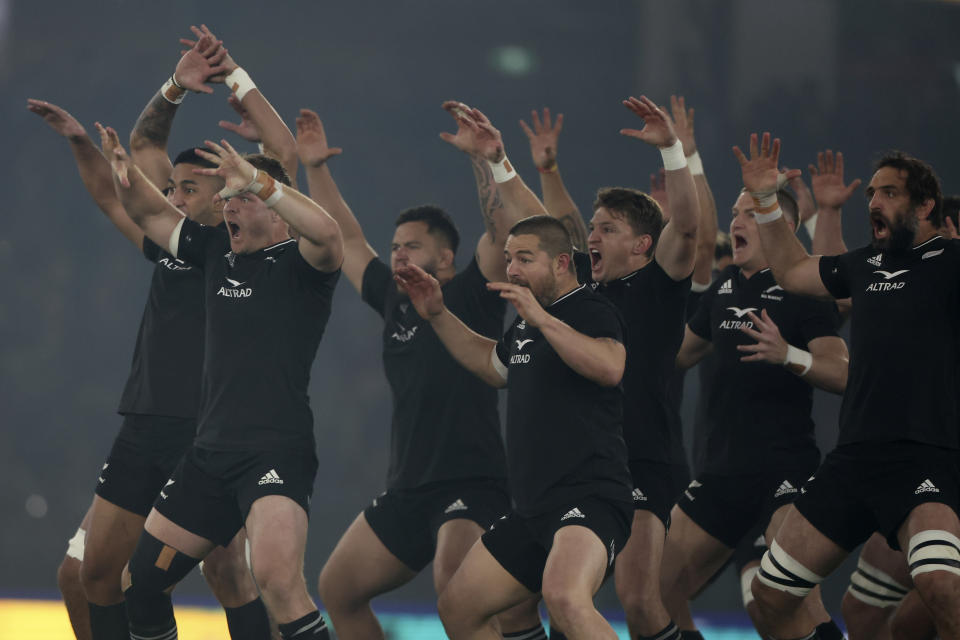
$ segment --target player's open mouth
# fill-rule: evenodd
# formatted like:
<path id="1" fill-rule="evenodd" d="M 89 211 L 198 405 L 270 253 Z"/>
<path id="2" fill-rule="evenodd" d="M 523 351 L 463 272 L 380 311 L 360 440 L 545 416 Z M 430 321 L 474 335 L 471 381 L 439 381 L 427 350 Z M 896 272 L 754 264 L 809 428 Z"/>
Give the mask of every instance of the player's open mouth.
<path id="1" fill-rule="evenodd" d="M 240 227 L 236 223 L 228 222 L 227 224 L 229 232 L 231 239 L 237 239 L 240 234 Z"/>
<path id="2" fill-rule="evenodd" d="M 591 260 L 591 270 L 597 270 L 600 268 L 602 261 L 602 256 L 599 251 L 595 249 L 591 249 L 589 253 Z"/>
<path id="3" fill-rule="evenodd" d="M 748 244 L 747 239 L 743 235 L 734 233 L 733 237 L 734 245 L 734 249 L 741 249 L 745 248 Z"/>
<path id="4" fill-rule="evenodd" d="M 871 214 L 871 225 L 872 225 L 875 238 L 880 239 L 887 237 L 889 235 L 890 231 L 889 227 L 881 215 L 877 214 Z"/>

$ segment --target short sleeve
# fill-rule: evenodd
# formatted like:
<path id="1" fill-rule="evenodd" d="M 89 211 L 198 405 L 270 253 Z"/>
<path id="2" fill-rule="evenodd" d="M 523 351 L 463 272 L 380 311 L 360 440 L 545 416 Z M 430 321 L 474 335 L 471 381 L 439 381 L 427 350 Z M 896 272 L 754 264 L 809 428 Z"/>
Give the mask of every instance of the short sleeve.
<path id="1" fill-rule="evenodd" d="M 847 257 L 851 254 L 847 253 L 839 256 L 821 256 L 819 262 L 819 269 L 821 281 L 829 293 L 836 299 L 843 299 L 851 297 L 848 271 L 846 268 Z"/>
<path id="2" fill-rule="evenodd" d="M 372 258 L 363 272 L 361 287 L 361 296 L 363 300 L 382 316 L 384 315 L 386 302 L 390 287 L 395 286 L 392 273 L 390 267 L 378 258 Z"/>
<path id="3" fill-rule="evenodd" d="M 497 356 L 503 364 L 505 366 L 509 366 L 511 343 L 513 332 L 513 324 L 511 324 L 504 333 L 500 341 L 497 343 L 495 348 Z"/>
<path id="4" fill-rule="evenodd" d="M 583 305 L 585 315 L 581 316 L 574 329 L 592 338 L 610 338 L 625 344 L 625 324 L 619 310 L 611 303 L 602 298 L 595 298 L 590 305 Z"/>
<path id="5" fill-rule="evenodd" d="M 500 297 L 499 292 L 487 288 L 488 280 L 483 276 L 475 257 L 468 266 L 443 287 L 443 294 L 447 307 L 472 329 L 492 338 L 499 332 L 506 307 L 505 301 Z M 491 320 L 496 324 L 496 330 L 492 333 L 488 332 Z"/>
<path id="6" fill-rule="evenodd" d="M 198 267 L 204 267 L 211 252 L 229 248 L 229 240 L 224 230 L 202 225 L 190 219 L 184 219 L 180 232 L 178 248 L 176 257 L 188 263 Z"/>
<path id="7" fill-rule="evenodd" d="M 804 342 L 804 346 L 814 339 L 821 337 L 837 337 L 840 323 L 839 311 L 835 302 L 804 298 L 802 302 L 802 306 L 798 328 Z"/>
<path id="8" fill-rule="evenodd" d="M 702 339 L 712 342 L 712 337 L 711 314 L 713 301 L 716 295 L 716 291 L 721 280 L 719 277 L 710 287 L 708 290 L 699 295 L 699 301 L 694 312 L 688 321 L 688 326 L 692 332 Z"/>
<path id="9" fill-rule="evenodd" d="M 142 252 L 145 258 L 151 262 L 155 263 L 160 259 L 162 251 L 160 247 L 149 238 L 145 236 L 143 237 Z"/>

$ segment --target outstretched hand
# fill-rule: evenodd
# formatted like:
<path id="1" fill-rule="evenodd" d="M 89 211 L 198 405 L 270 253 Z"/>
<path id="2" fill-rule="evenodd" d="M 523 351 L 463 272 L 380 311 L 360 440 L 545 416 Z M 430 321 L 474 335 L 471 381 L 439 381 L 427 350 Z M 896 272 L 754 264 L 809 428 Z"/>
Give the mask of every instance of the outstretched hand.
<path id="1" fill-rule="evenodd" d="M 332 157 L 341 154 L 343 150 L 339 147 L 329 148 L 323 124 L 317 113 L 307 109 L 301 109 L 296 120 L 296 132 L 297 152 L 301 163 L 307 167 L 319 167 Z"/>
<path id="2" fill-rule="evenodd" d="M 642 129 L 621 129 L 620 133 L 625 136 L 637 138 L 651 145 L 661 148 L 670 147 L 677 141 L 678 137 L 672 122 L 670 118 L 664 110 L 659 107 L 645 96 L 641 95 L 639 99 L 631 97 L 622 103 L 632 112 L 644 120 L 644 125 Z"/>
<path id="3" fill-rule="evenodd" d="M 247 190 L 256 177 L 256 168 L 241 156 L 226 140 L 222 138 L 220 146 L 209 140 L 205 140 L 205 144 L 211 151 L 200 149 L 195 149 L 198 155 L 216 165 L 216 168 L 194 168 L 192 172 L 202 175 L 223 177 L 226 186 L 214 197 L 214 203 L 227 199 Z"/>
<path id="4" fill-rule="evenodd" d="M 531 111 L 533 126 L 532 130 L 523 119 L 518 122 L 529 140 L 531 153 L 535 166 L 542 170 L 551 170 L 557 165 L 558 139 L 562 129 L 564 114 L 558 114 L 554 122 L 551 122 L 551 113 L 548 107 L 544 107 L 542 119 L 536 110 Z"/>
<path id="5" fill-rule="evenodd" d="M 420 316 L 428 320 L 441 314 L 444 310 L 444 305 L 442 291 L 438 280 L 416 265 L 408 264 L 398 268 L 394 274 L 394 279 L 406 293 Z"/>
<path id="6" fill-rule="evenodd" d="M 132 163 L 126 151 L 122 146 L 116 131 L 111 127 L 104 128 L 98 121 L 95 126 L 100 135 L 103 154 L 107 159 L 111 166 L 120 184 L 124 187 L 129 188 L 130 184 L 128 175 L 130 167 Z"/>
<path id="7" fill-rule="evenodd" d="M 548 315 L 529 287 L 506 282 L 488 282 L 486 286 L 488 290 L 499 292 L 500 297 L 508 301 L 516 308 L 517 312 L 526 322 L 530 327 L 539 327 Z"/>
<path id="8" fill-rule="evenodd" d="M 43 118 L 46 123 L 57 133 L 69 139 L 81 138 L 87 136 L 84 128 L 70 113 L 58 106 L 45 101 L 34 99 L 28 99 L 27 107 L 29 111 Z"/>
<path id="9" fill-rule="evenodd" d="M 814 196 L 820 208 L 840 210 L 861 183 L 861 179 L 856 179 L 848 185 L 844 185 L 844 161 L 842 152 L 834 153 L 829 149 L 824 152 L 817 152 L 817 166 L 810 164 L 808 168 L 810 172 Z"/>
<path id="10" fill-rule="evenodd" d="M 190 43 L 190 49 L 184 52 L 177 65 L 174 75 L 174 80 L 182 87 L 193 92 L 212 94 L 214 90 L 206 84 L 212 76 L 222 74 L 227 70 L 224 61 L 227 56 L 227 51 L 213 35 L 200 32 L 197 42 L 181 39 L 181 43 L 185 44 Z"/>
<path id="11" fill-rule="evenodd" d="M 231 107 L 241 118 L 241 123 L 235 123 L 225 120 L 220 120 L 218 124 L 220 127 L 237 135 L 250 142 L 257 143 L 261 141 L 261 134 L 257 126 L 251 119 L 247 110 L 242 105 L 234 93 L 231 93 L 227 101 Z"/>
<path id="12" fill-rule="evenodd" d="M 501 133 L 493 126 L 488 118 L 480 111 L 461 102 L 453 101 L 446 101 L 441 106 L 453 117 L 457 124 L 457 132 L 453 134 L 446 132 L 440 133 L 440 137 L 460 150 L 471 155 L 481 157 L 491 162 L 500 162 L 505 155 Z"/>
<path id="13" fill-rule="evenodd" d="M 771 141 L 770 133 L 765 131 L 758 145 L 758 135 L 754 132 L 750 137 L 750 159 L 747 158 L 737 145 L 733 147 L 733 152 L 741 166 L 742 177 L 745 188 L 752 193 L 775 193 L 778 188 L 778 180 L 780 176 L 778 165 L 781 144 L 778 138 Z"/>
<path id="14" fill-rule="evenodd" d="M 685 156 L 689 157 L 694 154 L 697 150 L 694 134 L 694 108 L 686 109 L 685 100 L 683 96 L 670 95 L 671 108 L 671 113 L 676 134 L 682 143 Z"/>
<path id="15" fill-rule="evenodd" d="M 739 359 L 743 362 L 766 362 L 778 365 L 783 365 L 787 358 L 788 344 L 782 337 L 777 326 L 764 308 L 759 316 L 752 312 L 748 312 L 748 317 L 752 322 L 752 328 L 745 323 L 740 330 L 758 342 L 754 344 L 738 345 L 737 351 L 748 353 Z"/>
<path id="16" fill-rule="evenodd" d="M 218 83 L 223 83 L 226 76 L 238 67 L 237 63 L 233 60 L 228 51 L 204 23 L 198 28 L 191 24 L 190 29 L 197 39 L 196 41 L 188 38 L 181 38 L 178 42 L 191 48 L 195 47 L 205 38 L 210 42 L 217 42 L 220 46 L 216 48 L 205 48 L 205 56 L 210 64 L 214 64 L 221 69 L 210 74 L 205 78 L 203 82 Z M 190 50 L 180 51 L 184 55 L 188 54 Z M 208 88 L 207 93 L 212 93 L 212 89 Z"/>

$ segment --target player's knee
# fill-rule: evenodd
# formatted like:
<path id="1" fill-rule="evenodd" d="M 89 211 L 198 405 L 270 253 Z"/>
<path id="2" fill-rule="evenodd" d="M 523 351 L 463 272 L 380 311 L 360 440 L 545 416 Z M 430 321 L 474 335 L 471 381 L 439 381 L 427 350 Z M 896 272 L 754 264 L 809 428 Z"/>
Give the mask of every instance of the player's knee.
<path id="1" fill-rule="evenodd" d="M 592 599 L 564 584 L 545 580 L 543 586 L 542 597 L 552 619 L 556 621 L 558 626 L 562 629 L 570 628 L 570 622 L 577 619 L 592 608 Z"/>
<path id="2" fill-rule="evenodd" d="M 82 589 L 80 581 L 80 572 L 81 562 L 77 559 L 68 555 L 63 560 L 59 566 L 57 572 L 57 582 L 59 590 L 63 594 L 74 593 Z"/>
<path id="3" fill-rule="evenodd" d="M 105 597 L 111 599 L 116 596 L 122 591 L 120 574 L 122 570 L 121 558 L 102 557 L 98 554 L 86 554 L 85 560 L 81 564 L 79 570 L 79 579 L 83 589 L 90 599 L 95 602 Z"/>
<path id="4" fill-rule="evenodd" d="M 259 563 L 256 568 L 256 579 L 262 593 L 266 594 L 269 599 L 278 598 L 286 598 L 295 591 L 306 588 L 302 572 L 299 565 L 295 563 L 273 562 Z"/>
<path id="5" fill-rule="evenodd" d="M 126 585 L 124 592 L 128 616 L 132 624 L 144 629 L 154 627 L 172 618 L 173 613 L 169 595 L 167 591 L 180 581 L 196 565 L 198 561 L 166 545 L 145 531 L 141 536 L 126 568 L 122 580 Z"/>
<path id="6" fill-rule="evenodd" d="M 924 603 L 935 614 L 948 611 L 955 611 L 960 609 L 960 602 L 958 596 L 960 592 L 960 575 L 945 571 L 932 571 L 914 576 L 914 584 Z"/>
<path id="7" fill-rule="evenodd" d="M 642 576 L 630 576 L 630 579 L 623 581 L 617 585 L 617 595 L 626 613 L 643 613 L 660 607 L 661 599 L 659 584 L 654 583 L 650 579 L 646 579 Z"/>
<path id="8" fill-rule="evenodd" d="M 876 629 L 878 624 L 884 624 L 890 609 L 882 609 L 864 602 L 856 597 L 848 590 L 844 595 L 841 602 L 841 614 L 852 637 L 869 637 L 870 630 Z"/>
<path id="9" fill-rule="evenodd" d="M 764 617 L 773 616 L 789 616 L 802 604 L 803 600 L 823 579 L 787 554 L 775 540 L 761 560 L 760 570 L 752 584 L 752 593 Z"/>
<path id="10" fill-rule="evenodd" d="M 479 626 L 479 620 L 472 620 L 478 616 L 470 615 L 473 613 L 468 599 L 459 596 L 456 589 L 445 588 L 441 593 L 438 599 L 438 613 L 445 628 L 450 636 L 455 636 L 460 631 L 471 626 L 471 620 L 475 626 Z"/>
<path id="11" fill-rule="evenodd" d="M 241 556 L 226 556 L 215 552 L 207 557 L 203 564 L 203 575 L 212 592 L 220 603 L 226 607 L 238 607 L 258 596 L 257 590 L 247 565 Z"/>

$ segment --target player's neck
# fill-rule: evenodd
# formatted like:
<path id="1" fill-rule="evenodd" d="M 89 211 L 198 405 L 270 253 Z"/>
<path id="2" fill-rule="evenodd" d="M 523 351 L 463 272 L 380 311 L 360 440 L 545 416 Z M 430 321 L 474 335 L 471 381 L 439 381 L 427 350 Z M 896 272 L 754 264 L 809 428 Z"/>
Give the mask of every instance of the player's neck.
<path id="1" fill-rule="evenodd" d="M 740 268 L 742 274 L 746 279 L 750 279 L 754 275 L 769 268 L 769 265 L 764 262 L 757 264 L 749 264 L 741 265 Z"/>
<path id="2" fill-rule="evenodd" d="M 554 299 L 551 303 L 555 302 L 581 286 L 581 284 L 574 274 L 569 274 L 557 280 L 556 294 Z"/>
<path id="3" fill-rule="evenodd" d="M 920 225 L 917 230 L 914 237 L 913 247 L 915 247 L 925 243 L 935 236 L 940 235 L 938 229 L 927 228 L 927 225 Z"/>
<path id="4" fill-rule="evenodd" d="M 436 277 L 441 286 L 452 280 L 456 273 L 456 267 L 452 263 L 449 267 L 437 271 Z"/>

